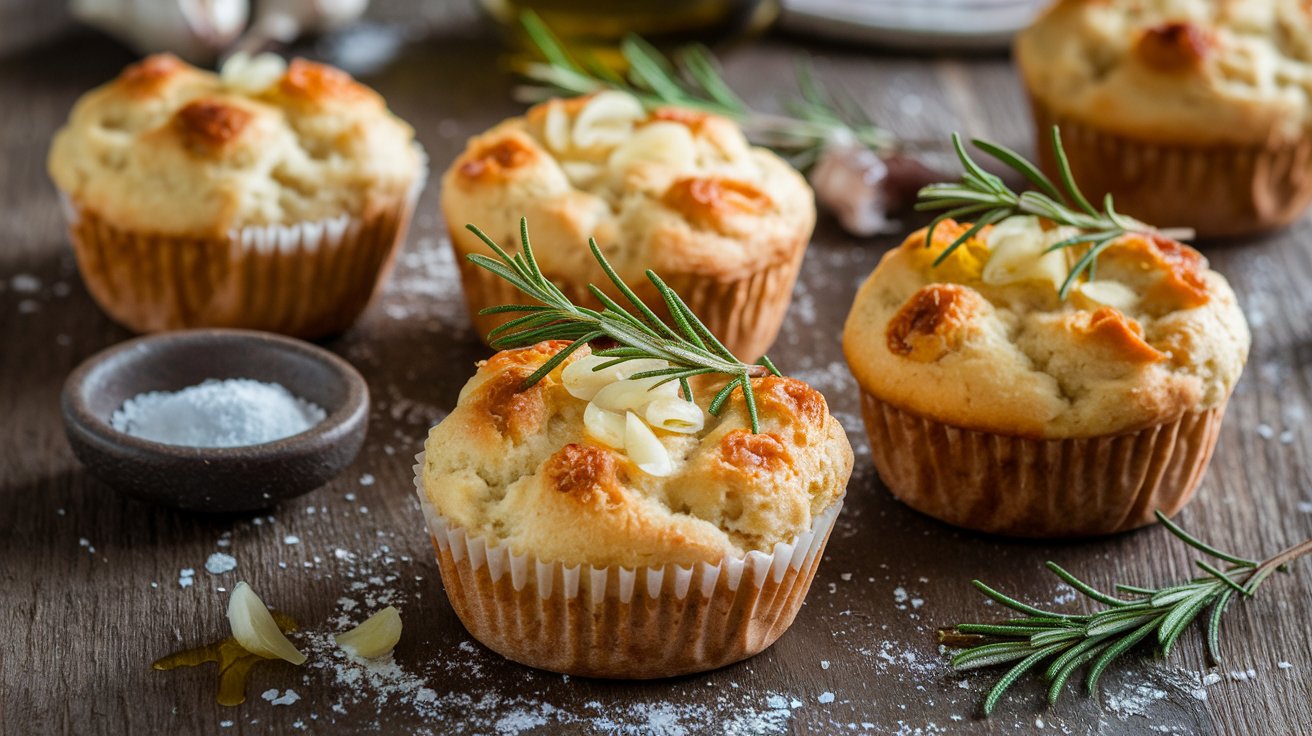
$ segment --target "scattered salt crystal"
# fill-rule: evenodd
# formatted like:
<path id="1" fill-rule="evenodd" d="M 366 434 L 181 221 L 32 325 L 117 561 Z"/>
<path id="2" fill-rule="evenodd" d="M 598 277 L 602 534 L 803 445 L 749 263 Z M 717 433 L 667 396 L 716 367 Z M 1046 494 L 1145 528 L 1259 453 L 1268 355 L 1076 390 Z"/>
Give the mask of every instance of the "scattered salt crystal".
<path id="1" fill-rule="evenodd" d="M 852 573 L 840 573 L 840 579 L 846 582 L 852 579 Z"/>
<path id="2" fill-rule="evenodd" d="M 229 728 L 234 725 L 234 721 L 230 720 L 223 720 L 219 722 L 220 727 L 225 728 Z"/>
<path id="3" fill-rule="evenodd" d="M 820 664 L 822 669 L 826 670 L 830 668 L 830 662 L 826 660 L 821 660 Z"/>
<path id="4" fill-rule="evenodd" d="M 18 310 L 20 314 L 32 314 L 40 310 L 40 304 L 36 301 L 32 299 L 22 299 L 18 305 Z"/>
<path id="5" fill-rule="evenodd" d="M 210 555 L 205 564 L 205 568 L 209 573 L 217 575 L 228 572 L 236 568 L 237 562 L 233 556 L 221 552 L 217 552 Z"/>
<path id="6" fill-rule="evenodd" d="M 195 570 L 192 568 L 185 568 L 180 570 L 178 582 L 180 587 L 185 588 L 192 586 L 194 582 L 194 578 Z"/>
<path id="7" fill-rule="evenodd" d="M 300 543 L 299 537 L 292 535 L 286 535 L 283 540 L 284 545 L 295 545 Z"/>
<path id="8" fill-rule="evenodd" d="M 364 473 L 360 478 L 358 483 L 362 486 L 370 486 L 375 483 L 375 479 L 373 475 L 368 473 Z"/>
<path id="9" fill-rule="evenodd" d="M 40 279 L 29 274 L 15 274 L 10 281 L 10 285 L 13 291 L 20 293 L 34 293 L 40 290 L 41 286 Z"/>
<path id="10" fill-rule="evenodd" d="M 344 496 L 345 500 L 349 502 L 354 502 L 356 499 L 356 493 L 346 493 Z"/>
<path id="11" fill-rule="evenodd" d="M 1204 686 L 1209 686 L 1217 683 L 1222 680 L 1222 675 L 1215 673 L 1209 673 L 1203 677 L 1202 682 Z"/>
<path id="12" fill-rule="evenodd" d="M 1274 429 L 1269 425 L 1265 423 L 1261 423 L 1257 425 L 1256 430 L 1257 434 L 1263 439 L 1268 440 L 1272 439 L 1275 435 Z"/>
<path id="13" fill-rule="evenodd" d="M 822 704 L 828 704 L 834 702 L 836 696 L 831 692 L 827 691 L 822 693 L 818 696 L 818 702 Z"/>
<path id="14" fill-rule="evenodd" d="M 264 691 L 262 698 L 274 705 L 291 705 L 300 699 L 300 695 L 291 689 L 287 689 L 284 693 L 280 695 L 278 690 L 275 688 Z"/>
<path id="15" fill-rule="evenodd" d="M 894 589 L 893 594 L 895 602 L 900 603 L 905 603 L 908 599 L 908 592 L 902 587 L 900 586 Z"/>
<path id="16" fill-rule="evenodd" d="M 174 392 L 159 391 L 140 394 L 128 400 L 109 420 L 116 430 L 137 437 L 166 444 L 196 447 L 231 447 L 261 444 L 300 433 L 322 421 L 326 415 L 323 409 L 293 395 L 281 385 L 246 379 L 211 380 Z"/>
<path id="17" fill-rule="evenodd" d="M 66 510 L 63 508 L 58 508 L 56 511 L 57 515 L 64 516 L 66 515 Z"/>
<path id="18" fill-rule="evenodd" d="M 1291 430 L 1285 430 L 1279 435 L 1279 439 L 1280 443 L 1285 444 L 1292 444 L 1294 440 L 1294 432 Z"/>
<path id="19" fill-rule="evenodd" d="M 1276 665 L 1281 669 L 1290 669 L 1294 666 L 1289 662 L 1285 661 L 1281 661 Z"/>
<path id="20" fill-rule="evenodd" d="M 1304 513 L 1312 513 L 1312 501 L 1299 501 L 1296 506 L 1298 511 Z"/>
<path id="21" fill-rule="evenodd" d="M 334 555 L 338 560 L 349 561 L 354 560 L 355 555 L 344 549 L 338 548 L 334 550 Z"/>

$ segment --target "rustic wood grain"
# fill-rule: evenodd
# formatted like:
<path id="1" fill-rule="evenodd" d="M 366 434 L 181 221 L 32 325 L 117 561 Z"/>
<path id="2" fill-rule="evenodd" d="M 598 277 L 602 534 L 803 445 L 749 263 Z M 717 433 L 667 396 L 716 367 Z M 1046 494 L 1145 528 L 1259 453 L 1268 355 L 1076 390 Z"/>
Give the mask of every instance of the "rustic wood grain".
<path id="1" fill-rule="evenodd" d="M 97 311 L 76 275 L 43 160 L 50 135 L 79 93 L 114 74 L 131 57 L 103 39 L 74 34 L 0 63 L 0 488 L 0 733 L 218 733 L 493 732 L 556 733 L 625 732 L 962 733 L 1312 733 L 1312 565 L 1275 577 L 1255 600 L 1235 605 L 1224 626 L 1225 666 L 1207 670 L 1195 632 L 1168 662 L 1138 661 L 1111 674 L 1097 700 L 1074 695 L 1048 710 L 1034 684 L 1018 686 L 989 721 L 978 719 L 977 704 L 992 677 L 949 673 L 932 638 L 936 627 L 995 614 L 967 585 L 977 576 L 1032 601 L 1075 606 L 1040 566 L 1050 558 L 1104 588 L 1115 581 L 1158 583 L 1190 574 L 1192 557 L 1159 528 L 1093 541 L 1047 544 L 989 538 L 945 527 L 898 504 L 875 479 L 859 423 L 854 385 L 840 362 L 837 336 L 855 288 L 896 238 L 854 241 L 823 220 L 806 260 L 790 318 L 772 355 L 781 367 L 822 387 L 859 453 L 845 508 L 810 597 L 791 632 L 754 660 L 707 675 L 650 683 L 587 681 L 527 670 L 473 644 L 445 602 L 412 488 L 411 460 L 429 426 L 446 414 L 483 349 L 473 337 L 460 302 L 432 182 L 390 287 L 355 328 L 326 346 L 351 360 L 369 380 L 375 405 L 369 439 L 356 464 L 328 487 L 259 516 L 213 517 L 173 513 L 127 501 L 86 474 L 65 445 L 57 408 L 61 381 L 79 360 L 128 336 Z M 1254 354 L 1233 399 L 1211 471 L 1182 522 L 1222 546 L 1258 556 L 1312 535 L 1307 416 L 1312 407 L 1312 224 L 1306 220 L 1288 232 L 1251 242 L 1208 244 L 1205 253 L 1231 280 L 1253 324 Z M 1026 151 L 1031 137 L 1022 94 L 1005 58 L 938 59 L 890 56 L 787 39 L 769 39 L 729 53 L 725 72 L 746 97 L 768 107 L 789 83 L 792 53 L 809 49 L 822 70 L 906 138 L 941 141 L 951 129 L 986 135 Z M 241 578 L 312 631 L 326 632 L 390 601 L 401 607 L 406 627 L 396 661 L 432 688 L 436 705 L 423 710 L 399 695 L 381 703 L 369 690 L 342 685 L 329 670 L 271 664 L 257 668 L 241 707 L 216 706 L 210 669 L 152 672 L 148 663 L 164 654 L 222 637 L 226 591 Z M 489 39 L 462 14 L 440 18 L 389 67 L 367 78 L 414 127 L 438 170 L 455 155 L 465 137 L 516 111 Z M 202 569 L 207 556 L 219 550 L 237 557 L 238 570 L 214 577 Z M 268 688 L 295 689 L 301 700 L 278 707 L 259 697 Z M 1126 704 L 1137 687 L 1150 701 L 1140 709 Z M 195 568 L 194 586 L 178 586 L 182 568 Z"/>

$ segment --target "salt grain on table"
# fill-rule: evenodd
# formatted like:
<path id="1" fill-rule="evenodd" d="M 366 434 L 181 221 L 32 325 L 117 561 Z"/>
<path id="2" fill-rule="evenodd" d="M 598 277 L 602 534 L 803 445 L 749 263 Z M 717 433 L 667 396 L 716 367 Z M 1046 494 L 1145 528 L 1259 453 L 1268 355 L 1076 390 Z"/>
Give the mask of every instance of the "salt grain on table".
<path id="1" fill-rule="evenodd" d="M 211 380 L 174 392 L 149 392 L 132 397 L 111 417 L 110 422 L 115 429 L 136 437 L 166 444 L 196 447 L 234 447 L 260 444 L 298 434 L 323 421 L 327 414 L 322 408 L 295 396 L 281 385 L 246 379 Z"/>

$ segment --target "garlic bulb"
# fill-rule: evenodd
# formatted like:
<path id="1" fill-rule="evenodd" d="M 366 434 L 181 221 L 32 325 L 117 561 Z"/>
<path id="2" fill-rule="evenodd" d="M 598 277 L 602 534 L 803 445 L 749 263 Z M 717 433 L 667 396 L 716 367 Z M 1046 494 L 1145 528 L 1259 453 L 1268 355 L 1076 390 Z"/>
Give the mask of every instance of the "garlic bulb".
<path id="1" fill-rule="evenodd" d="M 849 138 L 826 146 L 808 176 L 820 206 L 832 213 L 846 232 L 856 236 L 864 237 L 896 231 L 900 225 L 894 216 L 910 209 L 921 187 L 942 180 L 942 176 L 912 156 L 897 153 L 881 155 Z"/>
<path id="2" fill-rule="evenodd" d="M 568 393 L 577 398 L 584 400 L 591 400 L 603 388 L 637 373 L 670 367 L 665 361 L 653 359 L 640 359 L 626 361 L 602 370 L 595 370 L 599 366 L 615 359 L 592 355 L 588 355 L 571 361 L 562 371 L 562 382 Z"/>
<path id="3" fill-rule="evenodd" d="M 232 90 L 249 94 L 259 94 L 270 88 L 278 82 L 286 72 L 287 64 L 283 58 L 273 53 L 262 53 L 252 56 L 244 52 L 237 52 L 224 61 L 220 69 L 220 77 L 225 86 Z"/>
<path id="4" fill-rule="evenodd" d="M 388 606 L 349 631 L 334 637 L 338 646 L 359 657 L 370 659 L 380 658 L 390 654 L 399 641 L 402 631 L 402 623 L 399 612 L 395 607 Z"/>
<path id="5" fill-rule="evenodd" d="M 695 434 L 704 427 L 704 412 L 694 403 L 678 397 L 664 396 L 655 399 L 646 405 L 643 416 L 650 426 L 672 432 L 686 434 Z"/>
<path id="6" fill-rule="evenodd" d="M 1058 228 L 1045 233 L 1035 216 L 1016 216 L 1004 219 L 992 228 L 987 238 L 990 255 L 983 269 L 982 278 L 985 283 L 996 285 L 1033 281 L 1038 281 L 1052 284 L 1054 291 L 1059 290 L 1067 276 L 1067 264 L 1065 251 L 1046 252 L 1049 246 L 1071 236 L 1075 232 L 1069 228 Z"/>
<path id="7" fill-rule="evenodd" d="M 625 443 L 625 419 L 622 415 L 599 408 L 596 404 L 589 402 L 585 408 L 584 415 L 584 425 L 589 434 L 604 444 L 614 449 L 623 450 Z"/>
<path id="8" fill-rule="evenodd" d="M 658 477 L 668 476 L 673 470 L 673 463 L 666 448 L 647 425 L 632 412 L 627 412 L 626 419 L 624 446 L 629 455 L 643 472 Z"/>
<path id="9" fill-rule="evenodd" d="M 215 59 L 220 51 L 232 43 L 246 26 L 250 13 L 250 0 L 71 0 L 70 12 L 78 20 L 107 32 L 143 53 L 169 51 L 191 62 L 207 63 Z"/>
<path id="10" fill-rule="evenodd" d="M 303 664 L 307 658 L 283 634 L 268 609 L 247 583 L 243 581 L 235 586 L 230 596 L 227 614 L 234 639 L 248 652 L 270 659 L 282 659 L 297 665 Z"/>

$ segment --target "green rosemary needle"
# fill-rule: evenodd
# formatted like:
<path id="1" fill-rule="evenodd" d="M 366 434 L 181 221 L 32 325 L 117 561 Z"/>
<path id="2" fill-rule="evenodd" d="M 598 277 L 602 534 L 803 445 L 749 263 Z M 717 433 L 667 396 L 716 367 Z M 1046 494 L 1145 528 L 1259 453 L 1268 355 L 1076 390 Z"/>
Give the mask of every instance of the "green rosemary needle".
<path id="1" fill-rule="evenodd" d="M 1048 682 L 1047 699 L 1050 705 L 1057 701 L 1072 674 L 1087 666 L 1086 694 L 1096 694 L 1100 677 L 1112 662 L 1146 640 L 1153 639 L 1162 656 L 1168 655 L 1185 629 L 1210 607 L 1206 620 L 1206 653 L 1211 664 L 1220 663 L 1219 636 L 1221 618 L 1234 597 L 1249 598 L 1271 573 L 1286 570 L 1285 564 L 1312 551 L 1312 538 L 1259 562 L 1223 552 L 1193 537 L 1158 511 L 1157 518 L 1179 540 L 1226 564 L 1220 567 L 1201 560 L 1195 562 L 1204 573 L 1185 582 L 1156 589 L 1117 584 L 1117 591 L 1130 597 L 1117 597 L 1097 590 L 1049 560 L 1047 568 L 1081 594 L 1107 607 L 1090 614 L 1071 614 L 1048 611 L 1022 603 L 975 579 L 972 584 L 989 598 L 1024 615 L 997 623 L 967 623 L 939 631 L 940 643 L 965 648 L 951 659 L 952 668 L 960 671 L 1014 663 L 989 692 L 982 703 L 985 715 L 991 714 L 1004 692 L 1025 674 L 1047 661 L 1041 676 Z"/>
<path id="2" fill-rule="evenodd" d="M 1084 249 L 1061 286 L 1059 296 L 1064 300 L 1083 274 L 1094 277 L 1097 257 L 1119 238 L 1128 233 L 1151 233 L 1155 228 L 1116 212 L 1111 194 L 1105 197 L 1102 211 L 1095 208 L 1078 187 L 1061 143 L 1059 129 L 1054 125 L 1049 136 L 1061 184 L 1060 188 L 1032 163 L 1011 149 L 985 140 L 972 139 L 974 146 L 1025 177 L 1036 189 L 1018 193 L 1009 188 L 1001 178 L 984 170 L 966 151 L 958 134 L 952 133 L 953 146 L 964 170 L 961 182 L 932 184 L 921 189 L 915 209 L 922 211 L 943 211 L 931 221 L 926 236 L 926 248 L 931 244 L 934 230 L 945 219 L 972 218 L 973 225 L 952 242 L 937 258 L 934 265 L 938 265 L 983 228 L 1015 215 L 1036 215 L 1058 224 L 1077 228 L 1080 232 L 1049 247 L 1048 252 L 1079 246 Z"/>
<path id="3" fill-rule="evenodd" d="M 735 389 L 742 390 L 754 434 L 760 431 L 757 408 L 750 379 L 769 374 L 782 375 L 765 355 L 755 364 L 745 364 L 732 354 L 658 275 L 647 269 L 646 276 L 662 299 L 674 325 L 669 327 L 644 303 L 611 266 L 593 239 L 588 239 L 591 252 L 614 287 L 633 308 L 625 308 L 592 283 L 587 288 L 603 307 L 600 311 L 575 304 L 541 272 L 533 253 L 525 218 L 520 221 L 521 250 L 512 255 L 472 224 L 466 226 L 494 252 L 496 258 L 470 253 L 467 260 L 509 282 L 537 304 L 510 304 L 481 309 L 481 315 L 516 313 L 521 315 L 493 329 L 487 336 L 492 347 L 499 350 L 528 346 L 546 340 L 567 340 L 571 342 L 524 380 L 525 389 L 539 381 L 585 344 L 601 340 L 613 341 L 617 346 L 593 350 L 594 355 L 613 359 L 594 368 L 599 371 L 631 360 L 656 359 L 668 362 L 671 367 L 635 373 L 630 379 L 660 378 L 656 385 L 678 380 L 688 402 L 694 399 L 689 379 L 698 375 L 723 374 L 731 378 L 712 400 L 707 410 L 717 416 Z"/>
<path id="4" fill-rule="evenodd" d="M 519 97 L 526 101 L 538 101 L 554 95 L 581 95 L 607 89 L 623 91 L 636 97 L 648 108 L 672 105 L 702 110 L 734 120 L 754 142 L 774 149 L 789 158 L 792 164 L 803 171 L 815 163 L 826 144 L 852 140 L 879 153 L 891 151 L 898 146 L 895 135 L 875 124 L 852 98 L 823 85 L 815 76 L 806 58 L 798 59 L 796 74 L 800 96 L 785 103 L 786 114 L 763 113 L 748 106 L 721 77 L 715 57 L 704 45 L 690 45 L 679 50 L 674 61 L 634 34 L 621 41 L 621 53 L 628 66 L 627 76 L 619 75 L 594 58 L 576 61 L 537 15 L 527 11 L 520 17 L 524 30 L 545 61 L 522 64 L 520 72 L 532 83 L 519 89 Z"/>

